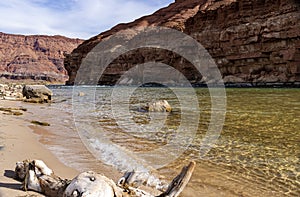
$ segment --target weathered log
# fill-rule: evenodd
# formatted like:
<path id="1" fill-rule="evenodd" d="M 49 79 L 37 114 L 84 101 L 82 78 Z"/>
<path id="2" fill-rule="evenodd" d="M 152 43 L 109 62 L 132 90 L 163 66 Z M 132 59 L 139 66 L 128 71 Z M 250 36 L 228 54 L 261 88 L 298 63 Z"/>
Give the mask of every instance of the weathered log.
<path id="1" fill-rule="evenodd" d="M 89 172 L 84 172 L 80 174 L 71 181 L 71 182 L 65 190 L 63 196 L 66 197 L 80 196 L 99 197 L 122 197 L 123 190 L 116 185 L 112 180 L 102 175 L 96 173 L 92 171 L 87 171 Z"/>
<path id="2" fill-rule="evenodd" d="M 16 165 L 15 171 L 17 179 L 23 181 L 23 188 L 26 192 L 26 190 L 31 190 L 39 192 L 44 194 L 47 196 L 51 196 L 62 197 L 65 189 L 69 184 L 71 181 L 66 179 L 62 179 L 54 174 L 53 172 L 43 161 L 39 160 L 35 160 L 31 161 L 29 160 L 25 160 L 22 162 L 17 162 Z"/>
<path id="3" fill-rule="evenodd" d="M 181 173 L 175 177 L 169 185 L 166 191 L 156 197 L 177 197 L 183 190 L 189 181 L 191 177 L 195 167 L 196 164 L 193 160 L 188 166 L 184 166 L 182 169 Z M 123 177 L 118 181 L 118 185 L 123 188 L 135 194 L 138 194 L 145 191 L 140 190 L 136 188 L 132 187 L 132 177 L 134 177 L 134 170 L 133 172 L 129 172 L 125 173 Z M 145 197 L 148 195 L 152 197 L 152 195 L 144 193 L 145 196 L 141 195 L 141 197 Z"/>
<path id="4" fill-rule="evenodd" d="M 196 163 L 193 161 L 187 166 L 183 167 L 183 168 L 180 174 L 176 176 L 170 184 L 167 190 L 158 197 L 177 197 L 183 190 L 189 181 L 191 177 L 195 167 Z"/>
<path id="5" fill-rule="evenodd" d="M 72 180 L 62 179 L 54 174 L 52 170 L 46 166 L 44 162 L 40 160 L 28 161 L 30 160 L 25 160 L 22 162 L 17 162 L 15 172 L 16 170 L 16 178 L 23 181 L 23 189 L 27 191 L 27 189 L 39 192 L 49 197 L 75 197 L 79 196 L 92 197 L 155 197 L 155 195 L 149 193 L 132 185 L 132 177 L 134 177 L 135 172 L 125 173 L 123 177 L 119 180 L 117 184 L 107 177 L 91 171 L 81 173 Z M 184 167 L 179 175 L 175 177 L 165 192 L 156 197 L 177 197 L 183 190 L 190 179 L 195 166 L 195 162 L 191 162 L 188 166 Z M 140 180 L 136 182 L 144 182 L 144 180 Z"/>
<path id="6" fill-rule="evenodd" d="M 66 179 L 62 179 L 59 177 L 54 175 L 50 176 L 45 175 L 38 178 L 41 188 L 41 193 L 45 194 L 45 196 L 54 197 L 63 197 L 63 195 L 66 189 L 69 185 L 71 181 Z"/>

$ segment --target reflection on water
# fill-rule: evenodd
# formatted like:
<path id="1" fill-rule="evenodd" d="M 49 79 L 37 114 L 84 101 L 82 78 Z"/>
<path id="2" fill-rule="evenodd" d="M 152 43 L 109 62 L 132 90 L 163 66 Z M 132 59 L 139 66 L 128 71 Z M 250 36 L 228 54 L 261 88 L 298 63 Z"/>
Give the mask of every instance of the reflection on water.
<path id="1" fill-rule="evenodd" d="M 207 131 L 211 116 L 211 101 L 208 89 L 198 88 L 196 92 L 198 101 L 189 100 L 191 102 L 198 103 L 200 111 L 200 117 L 197 130 L 191 141 L 184 135 L 179 135 L 179 139 L 176 143 L 179 148 L 187 143 L 191 142 L 182 156 L 175 162 L 159 171 L 166 175 L 172 174 L 191 159 L 196 160 L 198 164 L 189 186 L 189 190 L 185 191 L 185 196 L 283 196 L 300 196 L 300 124 L 299 120 L 300 114 L 300 89 L 227 89 L 227 107 L 225 124 L 217 143 L 205 157 L 200 159 L 199 154 L 201 142 Z M 173 139 L 178 137 L 176 132 L 182 123 L 182 104 L 170 89 L 164 88 L 137 88 L 125 105 L 128 106 L 128 111 L 116 108 L 112 110 L 112 88 L 102 87 L 96 88 L 86 88 L 82 90 L 85 94 L 77 99 L 73 104 L 77 106 L 75 110 L 77 126 L 92 129 L 104 138 L 125 149 L 137 153 L 150 151 L 167 144 Z M 139 111 L 140 107 L 150 101 L 164 99 L 173 106 L 173 112 L 167 115 L 158 113 L 152 114 Z M 72 111 L 70 108 L 72 101 L 70 96 L 72 89 L 53 89 L 56 99 L 66 99 L 66 101 L 52 104 L 53 108 Z M 124 171 L 127 166 L 119 160 L 115 161 L 109 160 L 115 157 L 103 157 L 104 162 Z M 190 115 L 191 125 L 187 125 L 182 131 L 188 132 L 194 121 L 194 108 L 187 108 L 184 115 Z M 119 153 L 102 144 L 105 152 L 118 155 Z M 113 105 L 118 107 L 122 104 L 115 100 Z M 73 96 L 78 96 L 78 92 L 74 92 Z M 188 93 L 185 99 L 189 99 Z M 102 141 L 99 146 L 100 150 Z"/>

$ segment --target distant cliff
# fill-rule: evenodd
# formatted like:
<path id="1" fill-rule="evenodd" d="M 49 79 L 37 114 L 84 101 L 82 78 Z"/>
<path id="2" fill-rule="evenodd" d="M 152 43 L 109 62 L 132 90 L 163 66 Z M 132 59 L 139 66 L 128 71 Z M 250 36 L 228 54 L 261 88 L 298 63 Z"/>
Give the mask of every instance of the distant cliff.
<path id="1" fill-rule="evenodd" d="M 65 82 L 68 78 L 67 73 L 63 65 L 64 54 L 69 53 L 83 41 L 79 39 L 72 39 L 60 36 L 47 36 L 35 35 L 29 36 L 0 33 L 0 78 L 27 80 L 42 80 L 52 82 Z"/>
<path id="2" fill-rule="evenodd" d="M 280 83 L 290 85 L 299 84 L 300 80 L 300 10 L 298 0 L 275 0 L 271 1 L 267 0 L 176 0 L 175 2 L 151 15 L 143 17 L 131 23 L 117 25 L 110 30 L 102 33 L 84 42 L 69 55 L 65 59 L 64 64 L 69 76 L 69 80 L 66 84 L 73 84 L 82 60 L 93 48 L 104 39 L 109 39 L 109 37 L 115 33 L 125 29 L 131 29 L 137 32 L 141 27 L 152 26 L 161 26 L 173 28 L 183 32 L 191 36 L 206 48 L 217 64 L 223 77 L 224 82 L 228 84 L 233 83 L 256 85 L 264 85 L 268 83 Z M 163 51 L 146 49 L 140 49 L 123 55 L 117 58 L 106 70 L 99 80 L 99 84 L 113 85 L 124 72 L 135 65 L 149 61 L 159 61 L 174 67 L 186 76 L 192 84 L 197 85 L 207 83 L 199 73 L 195 72 L 192 66 L 181 58 L 167 51 Z"/>

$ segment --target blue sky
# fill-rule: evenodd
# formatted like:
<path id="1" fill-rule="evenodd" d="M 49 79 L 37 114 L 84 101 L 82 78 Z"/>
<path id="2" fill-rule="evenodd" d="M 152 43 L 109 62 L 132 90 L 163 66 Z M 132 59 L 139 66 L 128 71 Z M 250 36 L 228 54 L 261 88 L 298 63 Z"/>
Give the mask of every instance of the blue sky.
<path id="1" fill-rule="evenodd" d="M 93 0 L 0 0 L 0 16 L 1 20 L 0 25 L 0 32 L 29 35 L 32 34 L 57 35 L 63 35 L 69 37 L 86 39 L 98 34 L 103 31 L 109 29 L 115 25 L 122 22 L 129 22 L 142 16 L 150 14 L 159 9 L 168 5 L 175 0 Z"/>

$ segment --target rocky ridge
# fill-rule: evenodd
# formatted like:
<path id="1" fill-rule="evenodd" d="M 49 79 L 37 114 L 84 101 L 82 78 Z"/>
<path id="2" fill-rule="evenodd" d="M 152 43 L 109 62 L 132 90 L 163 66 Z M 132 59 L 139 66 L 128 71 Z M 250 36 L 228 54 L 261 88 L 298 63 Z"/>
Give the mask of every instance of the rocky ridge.
<path id="1" fill-rule="evenodd" d="M 107 40 L 114 34 L 123 30 L 129 29 L 134 32 L 137 32 L 148 26 L 162 26 L 172 28 L 188 34 L 195 39 L 206 48 L 215 61 L 223 77 L 224 83 L 231 84 L 264 85 L 270 83 L 274 84 L 279 83 L 289 85 L 299 84 L 300 80 L 300 7 L 297 0 L 198 0 L 176 0 L 175 2 L 151 15 L 143 17 L 131 23 L 117 25 L 110 30 L 102 33 L 84 42 L 69 55 L 66 56 L 64 63 L 66 69 L 69 75 L 69 80 L 66 84 L 73 84 L 78 70 L 83 58 L 99 43 L 103 40 Z M 139 49 L 123 55 L 114 60 L 99 79 L 99 84 L 112 85 L 129 69 L 136 65 L 150 61 L 160 62 L 171 65 L 185 75 L 185 76 L 192 84 L 196 85 L 208 83 L 206 76 L 202 76 L 198 72 L 194 72 L 195 68 L 181 57 L 169 51 L 154 49 Z M 213 84 L 217 81 L 209 81 Z"/>
<path id="2" fill-rule="evenodd" d="M 52 82 L 65 82 L 68 78 L 67 73 L 63 65 L 64 54 L 69 53 L 83 41 L 79 39 L 72 39 L 61 36 L 51 36 L 35 35 L 29 36 L 0 33 L 0 78 L 26 80 L 40 80 Z"/>

